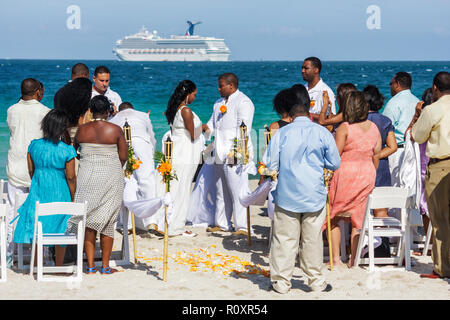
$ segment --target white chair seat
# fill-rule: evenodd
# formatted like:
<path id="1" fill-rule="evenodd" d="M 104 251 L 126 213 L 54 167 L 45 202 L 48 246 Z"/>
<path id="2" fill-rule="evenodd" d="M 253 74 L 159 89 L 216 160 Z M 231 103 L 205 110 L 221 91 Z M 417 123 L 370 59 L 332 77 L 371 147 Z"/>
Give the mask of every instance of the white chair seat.
<path id="1" fill-rule="evenodd" d="M 43 236 L 42 243 L 44 245 L 76 245 L 78 241 L 77 236 L 73 234 L 74 235 L 56 234 L 45 234 L 45 236 Z"/>
<path id="2" fill-rule="evenodd" d="M 373 220 L 373 226 L 376 227 L 401 227 L 402 225 L 401 221 L 393 217 L 379 218 L 374 217 Z"/>

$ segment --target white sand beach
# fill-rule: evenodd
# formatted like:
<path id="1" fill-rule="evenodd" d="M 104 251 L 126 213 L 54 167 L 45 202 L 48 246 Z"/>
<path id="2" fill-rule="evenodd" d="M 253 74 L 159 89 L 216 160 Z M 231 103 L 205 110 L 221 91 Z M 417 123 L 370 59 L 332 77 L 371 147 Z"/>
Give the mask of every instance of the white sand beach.
<path id="1" fill-rule="evenodd" d="M 345 266 L 335 268 L 331 271 L 324 265 L 323 269 L 327 280 L 333 287 L 332 292 L 309 292 L 305 279 L 297 264 L 292 281 L 292 289 L 288 294 L 282 295 L 269 290 L 270 284 L 269 278 L 268 241 L 270 221 L 265 207 L 251 207 L 251 220 L 255 233 L 250 247 L 245 236 L 234 236 L 225 232 L 209 233 L 203 228 L 187 228 L 198 234 L 195 238 L 177 237 L 169 238 L 169 266 L 167 282 L 162 281 L 163 269 L 163 238 L 149 232 L 138 231 L 137 240 L 139 263 L 117 268 L 122 271 L 111 275 L 103 275 L 99 273 L 92 275 L 83 274 L 82 283 L 38 282 L 28 274 L 22 274 L 15 270 L 7 270 L 7 282 L 0 284 L 0 299 L 54 299 L 58 300 L 71 299 L 80 300 L 105 299 L 150 300 L 154 299 L 173 300 L 195 299 L 202 300 L 238 300 L 249 299 L 266 300 L 287 299 L 291 300 L 318 299 L 374 299 L 387 300 L 408 299 L 433 300 L 450 298 L 449 279 L 421 279 L 418 274 L 432 271 L 431 257 L 413 256 L 414 265 L 411 271 L 405 271 L 394 266 L 382 266 L 377 272 L 369 273 L 366 266 L 349 269 Z M 122 235 L 116 232 L 114 251 L 120 249 Z M 131 235 L 129 241 L 132 261 L 133 244 Z M 252 187 L 256 186 L 256 181 L 251 181 Z"/>

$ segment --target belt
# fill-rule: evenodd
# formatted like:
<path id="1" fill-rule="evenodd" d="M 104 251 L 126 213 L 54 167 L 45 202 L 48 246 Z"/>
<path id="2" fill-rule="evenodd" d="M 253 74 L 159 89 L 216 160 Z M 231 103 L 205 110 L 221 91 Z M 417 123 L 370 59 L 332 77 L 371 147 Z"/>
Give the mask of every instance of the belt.
<path id="1" fill-rule="evenodd" d="M 399 145 L 396 147 L 400 148 L 404 148 L 404 145 Z"/>
<path id="2" fill-rule="evenodd" d="M 430 166 L 431 164 L 435 164 L 442 161 L 450 160 L 450 157 L 445 157 L 447 158 L 438 159 L 440 158 L 430 158 L 429 161 Z"/>

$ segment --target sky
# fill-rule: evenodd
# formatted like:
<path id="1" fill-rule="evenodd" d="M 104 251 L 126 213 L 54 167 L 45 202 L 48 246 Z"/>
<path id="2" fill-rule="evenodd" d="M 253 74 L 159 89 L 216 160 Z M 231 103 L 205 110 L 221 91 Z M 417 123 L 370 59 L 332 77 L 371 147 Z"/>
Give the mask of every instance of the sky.
<path id="1" fill-rule="evenodd" d="M 196 35 L 224 38 L 231 51 L 230 60 L 239 61 L 284 60 L 299 60 L 309 56 L 317 56 L 324 60 L 377 60 L 433 60 L 450 61 L 450 0 L 322 0 L 307 1 L 301 0 L 126 0 L 0 0 L 0 58 L 21 59 L 115 59 L 112 49 L 118 39 L 137 32 L 144 24 L 150 31 L 157 30 L 160 36 L 183 35 L 187 27 L 186 20 L 203 22 L 196 27 Z M 79 24 L 75 18 L 73 11 L 66 11 L 72 6 L 79 8 Z"/>

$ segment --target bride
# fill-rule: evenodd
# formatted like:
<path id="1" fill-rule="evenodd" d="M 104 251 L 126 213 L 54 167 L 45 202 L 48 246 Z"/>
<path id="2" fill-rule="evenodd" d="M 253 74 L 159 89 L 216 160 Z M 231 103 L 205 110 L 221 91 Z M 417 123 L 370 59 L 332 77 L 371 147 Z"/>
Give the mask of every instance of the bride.
<path id="1" fill-rule="evenodd" d="M 183 235 L 186 236 L 196 236 L 191 231 L 185 231 L 185 227 L 189 205 L 192 181 L 201 158 L 202 144 L 201 136 L 202 130 L 202 123 L 199 117 L 187 106 L 194 102 L 197 92 L 195 84 L 189 80 L 183 80 L 178 84 L 169 101 L 165 115 L 171 128 L 171 138 L 173 142 L 173 156 L 172 160 L 173 168 L 179 180 L 171 181 L 171 188 L 170 192 L 174 200 L 173 205 L 173 213 L 169 216 L 168 223 L 168 228 L 169 236 Z"/>

